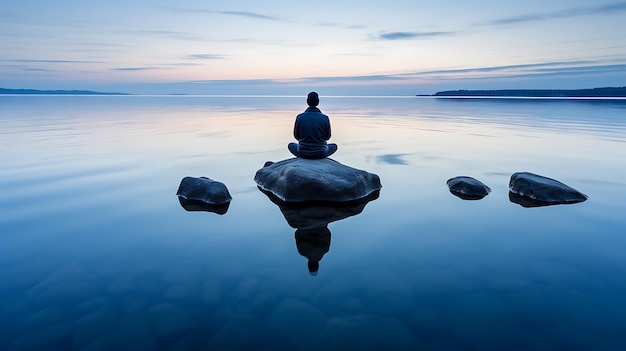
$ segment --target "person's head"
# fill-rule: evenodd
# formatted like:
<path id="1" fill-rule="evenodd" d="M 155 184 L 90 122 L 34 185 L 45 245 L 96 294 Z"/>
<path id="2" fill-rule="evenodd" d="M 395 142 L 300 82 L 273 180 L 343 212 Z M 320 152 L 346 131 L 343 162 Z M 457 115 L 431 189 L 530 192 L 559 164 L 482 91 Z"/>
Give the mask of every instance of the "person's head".
<path id="1" fill-rule="evenodd" d="M 307 104 L 312 107 L 316 107 L 319 103 L 319 95 L 315 92 L 310 92 L 307 96 Z"/>

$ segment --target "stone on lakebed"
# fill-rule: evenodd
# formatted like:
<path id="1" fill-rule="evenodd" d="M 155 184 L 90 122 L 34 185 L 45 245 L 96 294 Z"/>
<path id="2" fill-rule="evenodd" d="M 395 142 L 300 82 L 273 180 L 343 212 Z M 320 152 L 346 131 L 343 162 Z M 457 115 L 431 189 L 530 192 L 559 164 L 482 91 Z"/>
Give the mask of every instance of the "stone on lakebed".
<path id="1" fill-rule="evenodd" d="M 531 207 L 561 204 L 569 204 L 581 202 L 587 200 L 587 196 L 581 193 L 575 189 L 554 179 L 527 172 L 517 172 L 511 176 L 509 184 L 509 196 L 511 201 L 519 204 L 525 207 Z"/>
<path id="2" fill-rule="evenodd" d="M 478 180 L 471 177 L 465 176 L 456 176 L 458 177 L 451 178 L 447 180 L 447 184 L 450 192 L 454 195 L 462 199 L 467 200 L 478 200 L 483 198 L 491 192 L 490 188 Z"/>
<path id="3" fill-rule="evenodd" d="M 270 192 L 283 201 L 294 202 L 320 201 L 325 202 L 340 202 L 357 200 L 365 197 L 382 187 L 378 175 L 344 165 L 332 159 L 327 158 L 314 160 L 299 158 L 293 158 L 275 162 L 266 162 L 264 166 L 256 172 L 254 179 L 258 186 L 263 190 Z"/>

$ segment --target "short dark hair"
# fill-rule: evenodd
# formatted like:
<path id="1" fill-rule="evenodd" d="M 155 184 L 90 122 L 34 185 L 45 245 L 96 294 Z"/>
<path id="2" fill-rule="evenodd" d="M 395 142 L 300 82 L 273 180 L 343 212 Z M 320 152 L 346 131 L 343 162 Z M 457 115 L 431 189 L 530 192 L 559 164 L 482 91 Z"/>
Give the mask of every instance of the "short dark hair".
<path id="1" fill-rule="evenodd" d="M 310 92 L 307 96 L 307 104 L 310 106 L 317 106 L 319 103 L 319 95 L 315 92 Z"/>

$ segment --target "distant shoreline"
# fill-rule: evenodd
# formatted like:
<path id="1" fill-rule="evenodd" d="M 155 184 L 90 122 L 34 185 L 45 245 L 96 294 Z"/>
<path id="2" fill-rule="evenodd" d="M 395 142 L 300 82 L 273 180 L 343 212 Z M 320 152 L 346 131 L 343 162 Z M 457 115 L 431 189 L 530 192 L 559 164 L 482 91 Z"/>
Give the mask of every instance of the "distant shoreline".
<path id="1" fill-rule="evenodd" d="M 544 89 L 511 89 L 489 90 L 463 90 L 441 91 L 431 95 L 416 95 L 419 96 L 449 97 L 550 97 L 554 98 L 565 97 L 626 97 L 626 87 L 601 87 L 603 88 L 579 89 L 566 90 Z"/>
<path id="2" fill-rule="evenodd" d="M 607 87 L 584 89 L 507 89 L 483 90 L 458 90 L 440 91 L 433 94 L 417 94 L 414 96 L 425 97 L 516 97 L 539 98 L 626 98 L 626 86 L 624 87 Z M 12 89 L 0 88 L 0 95 L 97 95 L 126 96 L 134 94 L 116 92 L 102 92 L 86 90 L 49 90 L 27 89 Z M 177 96 L 191 96 L 188 94 L 160 94 L 158 95 Z"/>
<path id="3" fill-rule="evenodd" d="M 13 95 L 130 95 L 125 93 L 111 92 L 100 92 L 84 90 L 48 90 L 26 89 L 10 89 L 0 88 L 0 94 Z"/>

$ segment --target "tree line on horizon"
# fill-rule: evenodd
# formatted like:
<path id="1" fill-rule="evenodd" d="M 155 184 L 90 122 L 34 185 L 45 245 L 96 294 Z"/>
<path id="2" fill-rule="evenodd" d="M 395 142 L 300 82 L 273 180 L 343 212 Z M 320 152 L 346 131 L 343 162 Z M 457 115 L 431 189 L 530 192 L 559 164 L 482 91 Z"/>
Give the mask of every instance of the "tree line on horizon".
<path id="1" fill-rule="evenodd" d="M 462 90 L 440 91 L 431 96 L 495 96 L 518 97 L 626 97 L 626 86 L 624 87 L 606 87 L 586 89 L 572 89 L 568 90 L 560 89 L 507 89 L 485 90 Z"/>
<path id="2" fill-rule="evenodd" d="M 12 89 L 0 88 L 0 94 L 29 95 L 86 95 L 126 95 L 128 94 L 120 93 L 100 92 L 84 90 L 48 90 L 26 89 Z"/>
<path id="3" fill-rule="evenodd" d="M 498 97 L 626 97 L 626 86 L 622 87 L 605 87 L 585 89 L 507 89 L 481 90 L 458 90 L 440 91 L 432 95 L 425 95 L 419 94 L 416 96 L 442 96 L 440 97 L 453 96 L 487 97 L 491 96 Z M 0 94 L 16 94 L 32 95 L 45 94 L 68 95 L 129 95 L 125 93 L 113 92 L 101 92 L 82 90 L 48 90 L 26 89 L 12 89 L 0 88 Z"/>

